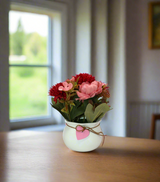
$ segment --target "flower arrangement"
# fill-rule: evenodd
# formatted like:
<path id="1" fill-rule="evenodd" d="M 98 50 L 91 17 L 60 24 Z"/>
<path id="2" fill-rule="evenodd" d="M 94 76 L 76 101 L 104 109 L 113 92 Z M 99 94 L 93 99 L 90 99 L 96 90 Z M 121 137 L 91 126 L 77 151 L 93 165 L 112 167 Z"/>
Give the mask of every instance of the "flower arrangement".
<path id="1" fill-rule="evenodd" d="M 66 81 L 58 83 L 57 84 L 52 86 L 49 91 L 49 96 L 52 96 L 51 102 L 51 106 L 60 112 L 62 115 L 67 121 L 81 123 L 91 123 L 95 122 L 100 121 L 107 111 L 111 110 L 110 109 L 109 101 L 108 100 L 110 96 L 109 89 L 108 85 L 100 81 L 96 81 L 94 76 L 91 75 L 86 73 L 81 73 L 74 76 L 70 79 L 67 79 Z"/>

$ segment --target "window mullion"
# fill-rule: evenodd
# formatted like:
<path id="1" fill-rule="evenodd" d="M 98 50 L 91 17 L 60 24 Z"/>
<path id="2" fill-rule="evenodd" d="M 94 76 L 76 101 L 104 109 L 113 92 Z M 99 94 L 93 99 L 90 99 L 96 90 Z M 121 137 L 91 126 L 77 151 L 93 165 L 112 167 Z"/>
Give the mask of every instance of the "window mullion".
<path id="1" fill-rule="evenodd" d="M 13 67 L 51 67 L 51 65 L 36 65 L 22 64 L 11 64 L 8 66 Z"/>

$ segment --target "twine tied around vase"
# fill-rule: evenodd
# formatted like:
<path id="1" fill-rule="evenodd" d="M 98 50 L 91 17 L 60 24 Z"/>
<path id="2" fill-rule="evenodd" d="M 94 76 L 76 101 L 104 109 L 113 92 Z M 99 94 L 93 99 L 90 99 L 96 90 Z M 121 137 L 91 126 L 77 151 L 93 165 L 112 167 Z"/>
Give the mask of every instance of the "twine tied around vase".
<path id="1" fill-rule="evenodd" d="M 102 139 L 101 146 L 103 146 L 105 140 L 105 136 L 106 136 L 108 135 L 104 135 L 102 131 L 98 132 L 94 131 L 93 129 L 101 125 L 99 124 L 97 125 L 91 128 L 92 127 L 86 127 L 81 125 L 77 125 L 76 127 L 71 126 L 66 123 L 67 126 L 74 129 L 78 132 L 84 132 L 82 131 L 87 130 L 97 135 L 102 136 Z M 83 128 L 81 129 L 77 129 L 79 126 Z"/>

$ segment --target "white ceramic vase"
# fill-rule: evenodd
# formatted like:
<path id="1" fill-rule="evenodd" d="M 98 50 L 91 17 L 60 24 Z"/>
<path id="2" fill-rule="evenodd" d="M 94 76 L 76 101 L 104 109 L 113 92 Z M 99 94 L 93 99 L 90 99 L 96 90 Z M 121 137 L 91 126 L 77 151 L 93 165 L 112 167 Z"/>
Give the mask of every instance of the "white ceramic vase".
<path id="1" fill-rule="evenodd" d="M 103 136 L 98 135 L 86 129 L 89 128 L 93 128 L 93 130 L 97 133 L 102 132 L 100 125 L 100 121 L 93 123 L 80 123 L 64 121 L 66 122 L 66 125 L 63 131 L 63 139 L 66 146 L 70 149 L 74 151 L 81 152 L 88 152 L 94 150 L 99 147 L 102 141 L 103 137 Z M 86 128 L 84 131 L 84 127 Z"/>

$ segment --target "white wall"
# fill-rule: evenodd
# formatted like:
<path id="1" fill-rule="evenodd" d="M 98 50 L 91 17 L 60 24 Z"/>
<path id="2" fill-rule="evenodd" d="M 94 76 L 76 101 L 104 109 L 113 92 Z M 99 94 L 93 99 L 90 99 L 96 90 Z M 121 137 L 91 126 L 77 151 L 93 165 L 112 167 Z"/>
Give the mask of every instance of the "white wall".
<path id="1" fill-rule="evenodd" d="M 108 25 L 108 65 L 108 81 L 111 94 L 110 103 L 113 108 L 108 114 L 105 122 L 102 123 L 103 131 L 109 135 L 122 136 L 126 136 L 126 103 L 133 101 L 160 101 L 160 70 L 159 72 L 160 64 L 160 49 L 152 50 L 148 49 L 148 3 L 152 0 L 108 0 L 108 16 L 109 20 Z M 105 54 L 107 50 L 103 47 L 107 47 L 105 40 L 107 36 L 105 33 L 105 28 L 102 28 L 105 23 L 105 18 L 101 19 L 106 15 L 105 2 L 102 0 L 96 0 L 88 1 L 77 0 L 76 8 L 78 9 L 77 14 L 80 19 L 76 22 L 76 37 L 75 42 L 77 46 L 75 49 L 79 51 L 75 54 L 77 64 L 80 72 L 82 71 L 81 66 L 84 60 L 91 61 L 91 72 L 99 79 L 103 77 L 101 70 L 97 67 L 101 65 L 97 63 L 100 58 L 102 52 L 102 64 L 106 70 L 107 65 L 105 59 Z M 87 29 L 87 42 L 88 48 L 85 50 L 86 45 L 84 40 L 86 35 L 82 36 L 85 26 L 80 20 L 84 19 L 88 21 L 86 25 Z M 87 55 L 86 57 L 85 51 L 87 51 Z M 77 22 L 82 24 L 77 25 Z M 91 34 L 91 40 L 90 37 L 89 31 Z M 104 36 L 103 41 L 101 38 Z M 101 44 L 102 41 L 103 46 Z"/>
<path id="2" fill-rule="evenodd" d="M 9 79 L 8 56 L 9 45 L 8 34 L 8 19 L 9 1 L 7 0 L 1 0 L 0 3 L 0 131 L 5 131 L 9 130 L 9 102 L 8 98 L 9 90 Z"/>
<path id="3" fill-rule="evenodd" d="M 108 7 L 107 0 L 92 0 L 92 13 L 91 11 L 92 17 L 92 35 L 91 46 L 92 50 L 91 61 L 91 72 L 96 78 L 96 79 L 105 83 L 107 83 L 108 79 L 107 80 L 108 74 L 108 63 L 107 65 L 108 60 L 107 56 L 108 46 L 108 36 L 107 34 L 108 30 L 108 26 L 107 7 Z"/>
<path id="4" fill-rule="evenodd" d="M 108 3 L 108 12 L 109 16 L 108 27 L 108 49 L 108 62 L 109 60 L 108 69 L 109 74 L 108 77 L 109 79 L 108 84 L 109 82 L 111 96 L 110 101 L 110 105 L 112 106 L 113 110 L 108 113 L 107 130 L 106 128 L 107 132 L 108 135 L 121 136 L 125 136 L 126 134 L 126 87 L 125 66 L 125 17 L 125 0 L 118 1 L 116 0 L 109 0 Z"/>
<path id="5" fill-rule="evenodd" d="M 87 73 L 91 73 L 90 62 L 91 64 L 91 1 L 89 0 L 77 0 L 76 3 L 76 20 L 75 24 L 76 28 L 76 35 L 75 39 L 76 45 L 76 73 L 86 72 Z"/>
<path id="6" fill-rule="evenodd" d="M 126 59 L 127 67 L 126 71 L 127 75 L 127 92 L 128 110 L 127 115 L 128 113 L 128 118 L 127 123 L 128 127 L 127 136 L 137 137 L 148 138 L 150 132 L 151 118 L 152 114 L 159 112 L 158 107 L 152 106 L 154 102 L 160 102 L 160 49 L 149 49 L 148 46 L 148 3 L 156 0 L 137 0 L 139 1 L 132 0 L 128 0 L 126 6 Z M 136 102 L 135 106 L 130 104 Z M 159 126 L 157 131 L 160 131 L 160 124 Z M 137 115 L 135 117 L 133 113 Z"/>
<path id="7" fill-rule="evenodd" d="M 126 45 L 127 75 L 127 97 L 128 101 L 160 101 L 160 49 L 149 49 L 148 46 L 148 4 L 152 0 L 137 0 L 139 1 L 131 0 L 127 0 L 126 15 Z"/>
<path id="8" fill-rule="evenodd" d="M 66 4 L 67 2 L 68 12 L 68 61 L 67 70 L 68 68 L 67 74 L 68 78 L 71 78 L 74 74 L 75 76 L 75 49 L 76 51 L 75 44 L 75 29 L 76 15 L 75 17 L 76 11 L 76 1 L 74 0 L 63 0 Z M 54 3 L 54 0 L 53 1 Z"/>
<path id="9" fill-rule="evenodd" d="M 93 74 L 96 78 L 98 80 L 105 82 L 107 81 L 107 0 L 76 0 L 76 14 L 75 31 L 76 29 L 75 38 L 76 49 L 75 54 L 75 63 L 76 73 L 85 72 Z"/>

